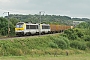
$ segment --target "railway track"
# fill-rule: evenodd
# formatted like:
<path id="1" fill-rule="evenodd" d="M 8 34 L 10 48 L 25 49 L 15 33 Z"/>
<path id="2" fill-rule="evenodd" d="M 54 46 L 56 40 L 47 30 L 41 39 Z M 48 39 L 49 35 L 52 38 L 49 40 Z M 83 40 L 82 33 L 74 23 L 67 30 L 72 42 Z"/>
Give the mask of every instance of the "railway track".
<path id="1" fill-rule="evenodd" d="M 59 34 L 61 33 L 54 33 L 56 34 L 51 34 L 39 35 L 27 36 L 15 37 L 17 36 L 13 37 L 1 37 L 0 40 L 8 40 L 19 39 L 29 38 L 38 37 L 50 35 L 54 35 Z"/>
<path id="2" fill-rule="evenodd" d="M 1 37 L 0 40 L 10 40 L 17 39 L 26 38 L 35 37 L 35 35 L 33 36 L 27 36 L 15 37 L 17 36 L 13 37 Z"/>

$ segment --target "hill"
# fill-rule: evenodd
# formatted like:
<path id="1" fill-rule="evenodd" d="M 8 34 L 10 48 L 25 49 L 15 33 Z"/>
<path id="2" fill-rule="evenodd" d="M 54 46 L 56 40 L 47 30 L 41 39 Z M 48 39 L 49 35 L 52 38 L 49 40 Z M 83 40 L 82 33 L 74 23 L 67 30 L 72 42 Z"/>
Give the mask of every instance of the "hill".
<path id="1" fill-rule="evenodd" d="M 64 16 L 56 15 L 41 15 L 41 22 L 44 23 L 55 24 L 59 24 L 72 25 L 73 24 L 72 21 L 90 21 L 90 19 L 86 18 L 72 18 L 68 16 Z M 31 14 L 27 15 L 23 15 L 15 14 L 11 14 L 10 13 L 9 18 L 15 18 L 21 21 L 27 22 L 38 23 L 40 22 L 40 15 L 34 14 L 36 15 L 29 15 Z"/>

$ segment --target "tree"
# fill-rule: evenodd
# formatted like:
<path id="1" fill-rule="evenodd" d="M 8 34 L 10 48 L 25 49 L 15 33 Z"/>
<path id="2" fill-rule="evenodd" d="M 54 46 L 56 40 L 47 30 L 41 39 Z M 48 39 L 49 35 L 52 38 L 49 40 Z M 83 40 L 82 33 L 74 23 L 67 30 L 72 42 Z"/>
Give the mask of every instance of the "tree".
<path id="1" fill-rule="evenodd" d="M 8 34 L 8 19 L 6 19 L 2 17 L 0 17 L 0 35 L 5 36 Z M 10 20 L 9 22 L 10 34 L 11 36 L 15 34 L 15 29 L 14 31 L 15 25 L 14 27 L 15 20 L 14 23 L 12 19 L 12 23 Z"/>
<path id="2" fill-rule="evenodd" d="M 10 18 L 10 22 L 15 26 L 17 22 L 21 21 L 15 18 Z"/>
<path id="3" fill-rule="evenodd" d="M 7 35 L 8 29 L 8 22 L 5 18 L 1 17 L 0 18 L 0 34 L 3 35 Z"/>

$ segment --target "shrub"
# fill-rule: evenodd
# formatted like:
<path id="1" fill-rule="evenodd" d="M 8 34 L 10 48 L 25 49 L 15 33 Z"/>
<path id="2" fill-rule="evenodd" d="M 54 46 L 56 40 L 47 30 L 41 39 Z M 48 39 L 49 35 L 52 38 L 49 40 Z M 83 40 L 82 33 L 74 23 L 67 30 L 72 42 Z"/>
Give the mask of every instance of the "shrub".
<path id="1" fill-rule="evenodd" d="M 61 36 L 69 37 L 67 38 L 71 40 L 75 40 L 79 37 L 80 38 L 82 38 L 84 35 L 83 31 L 77 28 L 73 29 L 65 30 L 63 35 Z"/>
<path id="2" fill-rule="evenodd" d="M 86 45 L 86 44 L 80 41 L 74 41 L 70 43 L 70 45 L 73 49 L 74 48 L 82 50 L 85 50 L 87 46 Z"/>
<path id="3" fill-rule="evenodd" d="M 58 47 L 62 49 L 66 49 L 67 47 L 67 43 L 62 39 L 57 38 L 56 37 L 55 42 L 58 46 Z"/>
<path id="4" fill-rule="evenodd" d="M 71 47 L 70 46 L 70 43 L 68 39 L 68 38 L 63 37 L 63 39 L 66 43 L 67 44 L 67 48 Z"/>
<path id="5" fill-rule="evenodd" d="M 89 35 L 85 35 L 84 38 L 85 41 L 90 41 L 90 36 Z"/>
<path id="6" fill-rule="evenodd" d="M 68 49 L 70 47 L 70 43 L 67 37 L 65 37 L 59 36 L 59 39 L 61 39 L 65 41 L 67 45 Z"/>
<path id="7" fill-rule="evenodd" d="M 87 45 L 88 48 L 90 48 L 90 42 L 88 42 Z"/>
<path id="8" fill-rule="evenodd" d="M 71 40 L 74 40 L 78 38 L 78 36 L 76 34 L 72 34 L 67 37 Z"/>
<path id="9" fill-rule="evenodd" d="M 49 46 L 52 48 L 58 48 L 58 45 L 53 42 L 49 42 Z"/>
<path id="10" fill-rule="evenodd" d="M 80 38 L 84 36 L 84 34 L 83 33 L 79 31 L 80 32 L 77 32 L 78 37 L 80 37 Z"/>
<path id="11" fill-rule="evenodd" d="M 69 38 L 67 39 L 74 40 L 78 38 L 78 37 L 76 33 L 76 31 L 79 31 L 77 30 L 75 31 L 74 29 L 68 29 L 70 30 L 65 30 L 64 33 L 63 37 L 64 36 Z"/>
<path id="12" fill-rule="evenodd" d="M 59 36 L 67 37 L 67 34 L 62 34 Z"/>
<path id="13" fill-rule="evenodd" d="M 72 30 L 74 29 L 68 29 L 70 30 L 66 30 L 65 29 L 64 34 L 70 35 L 75 32 Z"/>

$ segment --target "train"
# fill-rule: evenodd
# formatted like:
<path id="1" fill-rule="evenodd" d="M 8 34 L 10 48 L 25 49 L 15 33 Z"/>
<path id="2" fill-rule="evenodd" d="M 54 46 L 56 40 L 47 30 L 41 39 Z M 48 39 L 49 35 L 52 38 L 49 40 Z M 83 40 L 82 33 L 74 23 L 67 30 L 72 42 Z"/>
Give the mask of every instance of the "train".
<path id="1" fill-rule="evenodd" d="M 38 34 L 36 35 L 43 34 L 49 34 L 54 33 L 61 32 L 68 29 L 72 29 L 74 27 L 72 26 L 62 25 L 48 24 L 43 24 L 45 23 L 41 24 L 37 23 L 23 22 L 18 22 L 16 25 L 15 30 L 16 36 L 20 36 L 31 35 Z"/>

